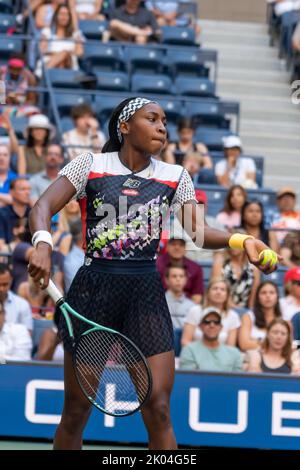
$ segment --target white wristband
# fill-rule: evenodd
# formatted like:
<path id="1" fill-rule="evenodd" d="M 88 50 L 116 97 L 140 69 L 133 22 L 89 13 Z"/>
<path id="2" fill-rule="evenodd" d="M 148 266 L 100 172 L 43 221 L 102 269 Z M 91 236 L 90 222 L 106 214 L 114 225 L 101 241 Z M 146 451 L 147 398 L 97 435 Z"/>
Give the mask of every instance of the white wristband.
<path id="1" fill-rule="evenodd" d="M 40 230 L 36 232 L 35 232 L 32 237 L 32 244 L 35 248 L 39 242 L 43 242 L 49 244 L 53 250 L 53 243 L 51 233 L 45 230 Z"/>

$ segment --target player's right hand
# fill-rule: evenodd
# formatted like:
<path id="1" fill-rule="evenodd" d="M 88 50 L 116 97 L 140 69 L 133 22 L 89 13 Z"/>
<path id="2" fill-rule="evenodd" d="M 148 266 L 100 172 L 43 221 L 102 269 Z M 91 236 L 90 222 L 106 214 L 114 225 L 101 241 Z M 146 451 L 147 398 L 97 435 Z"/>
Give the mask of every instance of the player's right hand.
<path id="1" fill-rule="evenodd" d="M 44 242 L 39 242 L 30 255 L 28 269 L 29 275 L 33 278 L 34 282 L 39 283 L 43 279 L 42 289 L 45 289 L 48 285 L 50 277 L 51 269 L 51 256 L 52 250 L 49 244 Z"/>

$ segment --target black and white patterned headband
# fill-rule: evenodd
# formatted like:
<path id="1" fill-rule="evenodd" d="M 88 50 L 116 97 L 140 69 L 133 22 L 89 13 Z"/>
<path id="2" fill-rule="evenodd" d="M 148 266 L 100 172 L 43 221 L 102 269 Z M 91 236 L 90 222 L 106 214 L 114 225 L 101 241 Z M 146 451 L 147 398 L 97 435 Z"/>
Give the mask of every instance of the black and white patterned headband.
<path id="1" fill-rule="evenodd" d="M 155 101 L 149 100 L 145 98 L 137 97 L 139 98 L 132 99 L 123 109 L 118 119 L 117 127 L 117 131 L 118 137 L 120 142 L 122 142 L 122 135 L 120 130 L 120 126 L 121 122 L 127 122 L 135 113 L 137 111 L 147 104 L 152 103 L 156 103 Z"/>

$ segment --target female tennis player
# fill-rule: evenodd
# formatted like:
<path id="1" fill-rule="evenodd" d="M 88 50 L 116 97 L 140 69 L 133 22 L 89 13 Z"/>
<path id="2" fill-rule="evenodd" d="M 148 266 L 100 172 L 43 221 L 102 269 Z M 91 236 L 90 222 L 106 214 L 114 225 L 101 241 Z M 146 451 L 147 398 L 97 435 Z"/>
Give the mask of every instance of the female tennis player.
<path id="1" fill-rule="evenodd" d="M 86 255 L 84 264 L 77 273 L 66 298 L 67 302 L 82 315 L 100 324 L 117 330 L 129 337 L 141 350 L 148 359 L 153 381 L 151 397 L 142 409 L 142 416 L 149 435 L 149 449 L 176 449 L 176 441 L 171 423 L 169 402 L 174 379 L 173 329 L 161 281 L 155 267 L 155 261 L 162 221 L 161 213 L 168 207 L 184 219 L 184 227 L 199 246 L 203 243 L 203 248 L 216 249 L 231 247 L 245 250 L 250 262 L 267 274 L 277 268 L 268 264 L 262 266 L 258 258 L 259 253 L 268 247 L 262 242 L 244 234 L 231 234 L 213 229 L 206 225 L 201 209 L 196 200 L 192 182 L 187 172 L 180 166 L 163 163 L 151 157 L 160 153 L 166 141 L 166 117 L 163 110 L 156 102 L 138 97 L 124 100 L 114 111 L 109 123 L 109 139 L 100 154 L 85 153 L 80 155 L 61 170 L 58 178 L 39 199 L 30 214 L 30 223 L 35 249 L 30 258 L 29 273 L 37 283 L 43 279 L 44 289 L 49 283 L 52 242 L 50 231 L 51 216 L 61 210 L 73 197 L 80 201 Z M 83 395 L 75 377 L 72 365 L 71 346 L 65 322 L 62 315 L 59 322 L 59 332 L 64 342 L 65 353 L 64 366 L 65 393 L 62 417 L 55 436 L 54 449 L 80 449 L 82 444 L 82 434 L 91 410 L 91 405 Z M 74 320 L 75 335 L 82 333 Z M 202 232 L 205 236 L 196 236 Z"/>

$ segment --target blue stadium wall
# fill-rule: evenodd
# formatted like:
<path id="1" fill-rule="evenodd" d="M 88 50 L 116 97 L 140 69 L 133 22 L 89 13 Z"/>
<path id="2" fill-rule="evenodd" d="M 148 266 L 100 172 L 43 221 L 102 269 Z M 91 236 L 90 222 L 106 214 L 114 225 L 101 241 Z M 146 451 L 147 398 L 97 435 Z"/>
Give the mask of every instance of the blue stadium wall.
<path id="1" fill-rule="evenodd" d="M 172 417 L 178 441 L 181 445 L 196 446 L 212 446 L 275 449 L 300 449 L 300 381 L 298 377 L 266 376 L 235 374 L 192 373 L 177 371 L 175 385 L 172 397 Z M 34 363 L 11 363 L 0 366 L 0 436 L 12 437 L 51 438 L 59 421 L 63 400 L 63 371 L 60 365 Z M 85 432 L 85 439 L 102 442 L 129 443 L 145 443 L 147 438 L 139 412 L 131 417 L 116 419 L 102 414 L 95 409 Z"/>

